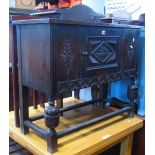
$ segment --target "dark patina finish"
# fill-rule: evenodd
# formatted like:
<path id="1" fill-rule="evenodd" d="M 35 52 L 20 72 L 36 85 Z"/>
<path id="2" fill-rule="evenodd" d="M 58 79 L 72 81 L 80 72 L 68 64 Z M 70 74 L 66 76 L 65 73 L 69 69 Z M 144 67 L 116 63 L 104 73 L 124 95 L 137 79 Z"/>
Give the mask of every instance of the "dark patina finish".
<path id="1" fill-rule="evenodd" d="M 134 116 L 134 106 L 138 90 L 134 82 L 137 76 L 138 46 L 138 42 L 139 26 L 104 24 L 100 19 L 100 16 L 90 9 L 85 6 L 77 6 L 65 11 L 56 10 L 50 13 L 49 18 L 42 17 L 42 18 L 20 20 L 14 22 L 16 29 L 17 46 L 19 67 L 19 83 L 21 119 L 21 128 L 23 133 L 28 133 L 30 128 L 37 132 L 38 134 L 47 139 L 48 152 L 55 152 L 57 149 L 57 138 L 73 132 L 121 113 L 125 112 L 129 112 L 131 118 Z M 59 123 L 59 118 L 61 113 L 91 104 L 105 102 L 105 98 L 104 97 L 106 92 L 103 88 L 107 83 L 124 79 L 131 79 L 131 84 L 128 89 L 128 96 L 130 103 L 111 113 L 103 116 L 83 123 L 59 133 L 55 132 L 55 128 Z M 57 109 L 55 102 L 62 94 L 87 87 L 91 87 L 95 90 L 98 89 L 99 93 L 98 95 L 93 92 L 93 101 L 86 102 L 77 106 L 72 106 L 65 108 Z M 29 119 L 28 110 L 28 101 L 27 103 L 28 88 L 31 88 L 40 92 L 45 93 L 49 104 L 45 109 L 44 115 L 35 116 Z M 45 131 L 31 122 L 35 120 L 45 118 L 45 123 L 49 130 L 50 131 Z M 77 15 L 69 18 L 70 12 Z M 95 96 L 99 97 L 99 99 L 95 100 Z M 114 102 L 113 103 L 120 103 L 120 101 Z"/>

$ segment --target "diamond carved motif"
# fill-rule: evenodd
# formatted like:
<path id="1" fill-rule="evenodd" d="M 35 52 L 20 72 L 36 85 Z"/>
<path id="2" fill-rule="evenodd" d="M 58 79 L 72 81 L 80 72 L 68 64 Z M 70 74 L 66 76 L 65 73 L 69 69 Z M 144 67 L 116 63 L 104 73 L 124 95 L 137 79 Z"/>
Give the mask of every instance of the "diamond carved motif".
<path id="1" fill-rule="evenodd" d="M 112 41 L 103 41 L 98 45 L 96 46 L 98 47 L 93 48 L 92 46 L 90 53 L 90 59 L 91 63 L 106 64 L 113 63 L 116 59 L 116 42 Z"/>

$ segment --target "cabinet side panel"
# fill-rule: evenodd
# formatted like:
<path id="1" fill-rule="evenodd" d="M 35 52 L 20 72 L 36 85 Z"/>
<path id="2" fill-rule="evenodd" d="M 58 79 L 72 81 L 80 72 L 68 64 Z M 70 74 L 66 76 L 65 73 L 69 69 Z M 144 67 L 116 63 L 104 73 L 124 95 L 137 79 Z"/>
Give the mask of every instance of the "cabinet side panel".
<path id="1" fill-rule="evenodd" d="M 50 26 L 47 24 L 36 24 L 32 25 L 25 25 L 21 26 L 21 52 L 22 56 L 21 60 L 22 64 L 22 74 L 23 84 L 27 86 L 35 89 L 39 91 L 49 93 L 50 90 L 47 89 L 50 84 L 51 84 L 50 81 Z"/>

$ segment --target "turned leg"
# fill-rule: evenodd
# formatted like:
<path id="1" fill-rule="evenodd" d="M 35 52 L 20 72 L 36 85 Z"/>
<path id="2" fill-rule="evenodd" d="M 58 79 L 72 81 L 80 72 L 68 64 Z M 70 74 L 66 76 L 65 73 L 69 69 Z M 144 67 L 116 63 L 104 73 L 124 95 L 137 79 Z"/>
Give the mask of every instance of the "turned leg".
<path id="1" fill-rule="evenodd" d="M 20 121 L 21 127 L 21 129 L 22 133 L 26 134 L 29 133 L 29 128 L 25 126 L 24 125 L 24 121 L 29 119 L 29 111 L 28 107 L 29 109 L 28 102 L 28 87 L 24 86 L 21 86 L 22 90 L 21 88 L 21 91 L 19 91 L 20 95 L 20 119 L 21 123 Z"/>
<path id="2" fill-rule="evenodd" d="M 98 89 L 98 98 L 100 98 L 104 100 L 107 99 L 108 88 L 108 84 L 102 84 L 104 85 L 100 85 Z M 105 104 L 105 101 L 101 102 L 103 103 L 98 103 L 100 108 L 103 108 Z"/>
<path id="3" fill-rule="evenodd" d="M 51 153 L 53 153 L 57 151 L 57 134 L 54 128 L 52 129 L 50 129 L 48 133 L 47 142 L 47 151 Z"/>
<path id="4" fill-rule="evenodd" d="M 49 131 L 47 137 L 47 146 L 48 152 L 52 153 L 57 151 L 57 134 L 55 130 L 56 126 L 57 127 L 59 123 L 59 118 L 60 118 L 59 114 L 59 110 L 55 105 L 54 100 L 52 100 L 50 99 L 48 103 L 49 105 L 45 108 L 44 113 L 45 124 L 49 129 Z"/>
<path id="5" fill-rule="evenodd" d="M 138 95 L 138 88 L 135 83 L 135 80 L 133 79 L 131 79 L 131 83 L 128 87 L 128 89 L 127 96 L 130 101 L 130 105 L 132 109 L 131 110 L 129 113 L 129 115 L 131 118 L 134 117 L 135 111 L 135 100 L 137 99 Z"/>

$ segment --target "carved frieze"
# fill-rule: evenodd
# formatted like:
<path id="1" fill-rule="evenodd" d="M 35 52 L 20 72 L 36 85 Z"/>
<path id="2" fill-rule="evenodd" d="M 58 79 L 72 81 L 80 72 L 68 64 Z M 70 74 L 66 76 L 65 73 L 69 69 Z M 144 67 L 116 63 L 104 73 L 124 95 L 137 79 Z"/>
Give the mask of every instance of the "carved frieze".
<path id="1" fill-rule="evenodd" d="M 118 80 L 121 80 L 133 77 L 135 77 L 137 74 L 135 70 L 130 70 L 132 71 L 126 71 L 122 72 L 112 73 L 101 76 L 89 78 L 84 78 L 82 79 L 69 81 L 65 82 L 61 82 L 57 84 L 57 91 L 58 93 L 62 93 L 77 89 L 83 88 L 90 87 L 98 85 L 103 85 L 101 84 L 107 83 Z"/>

